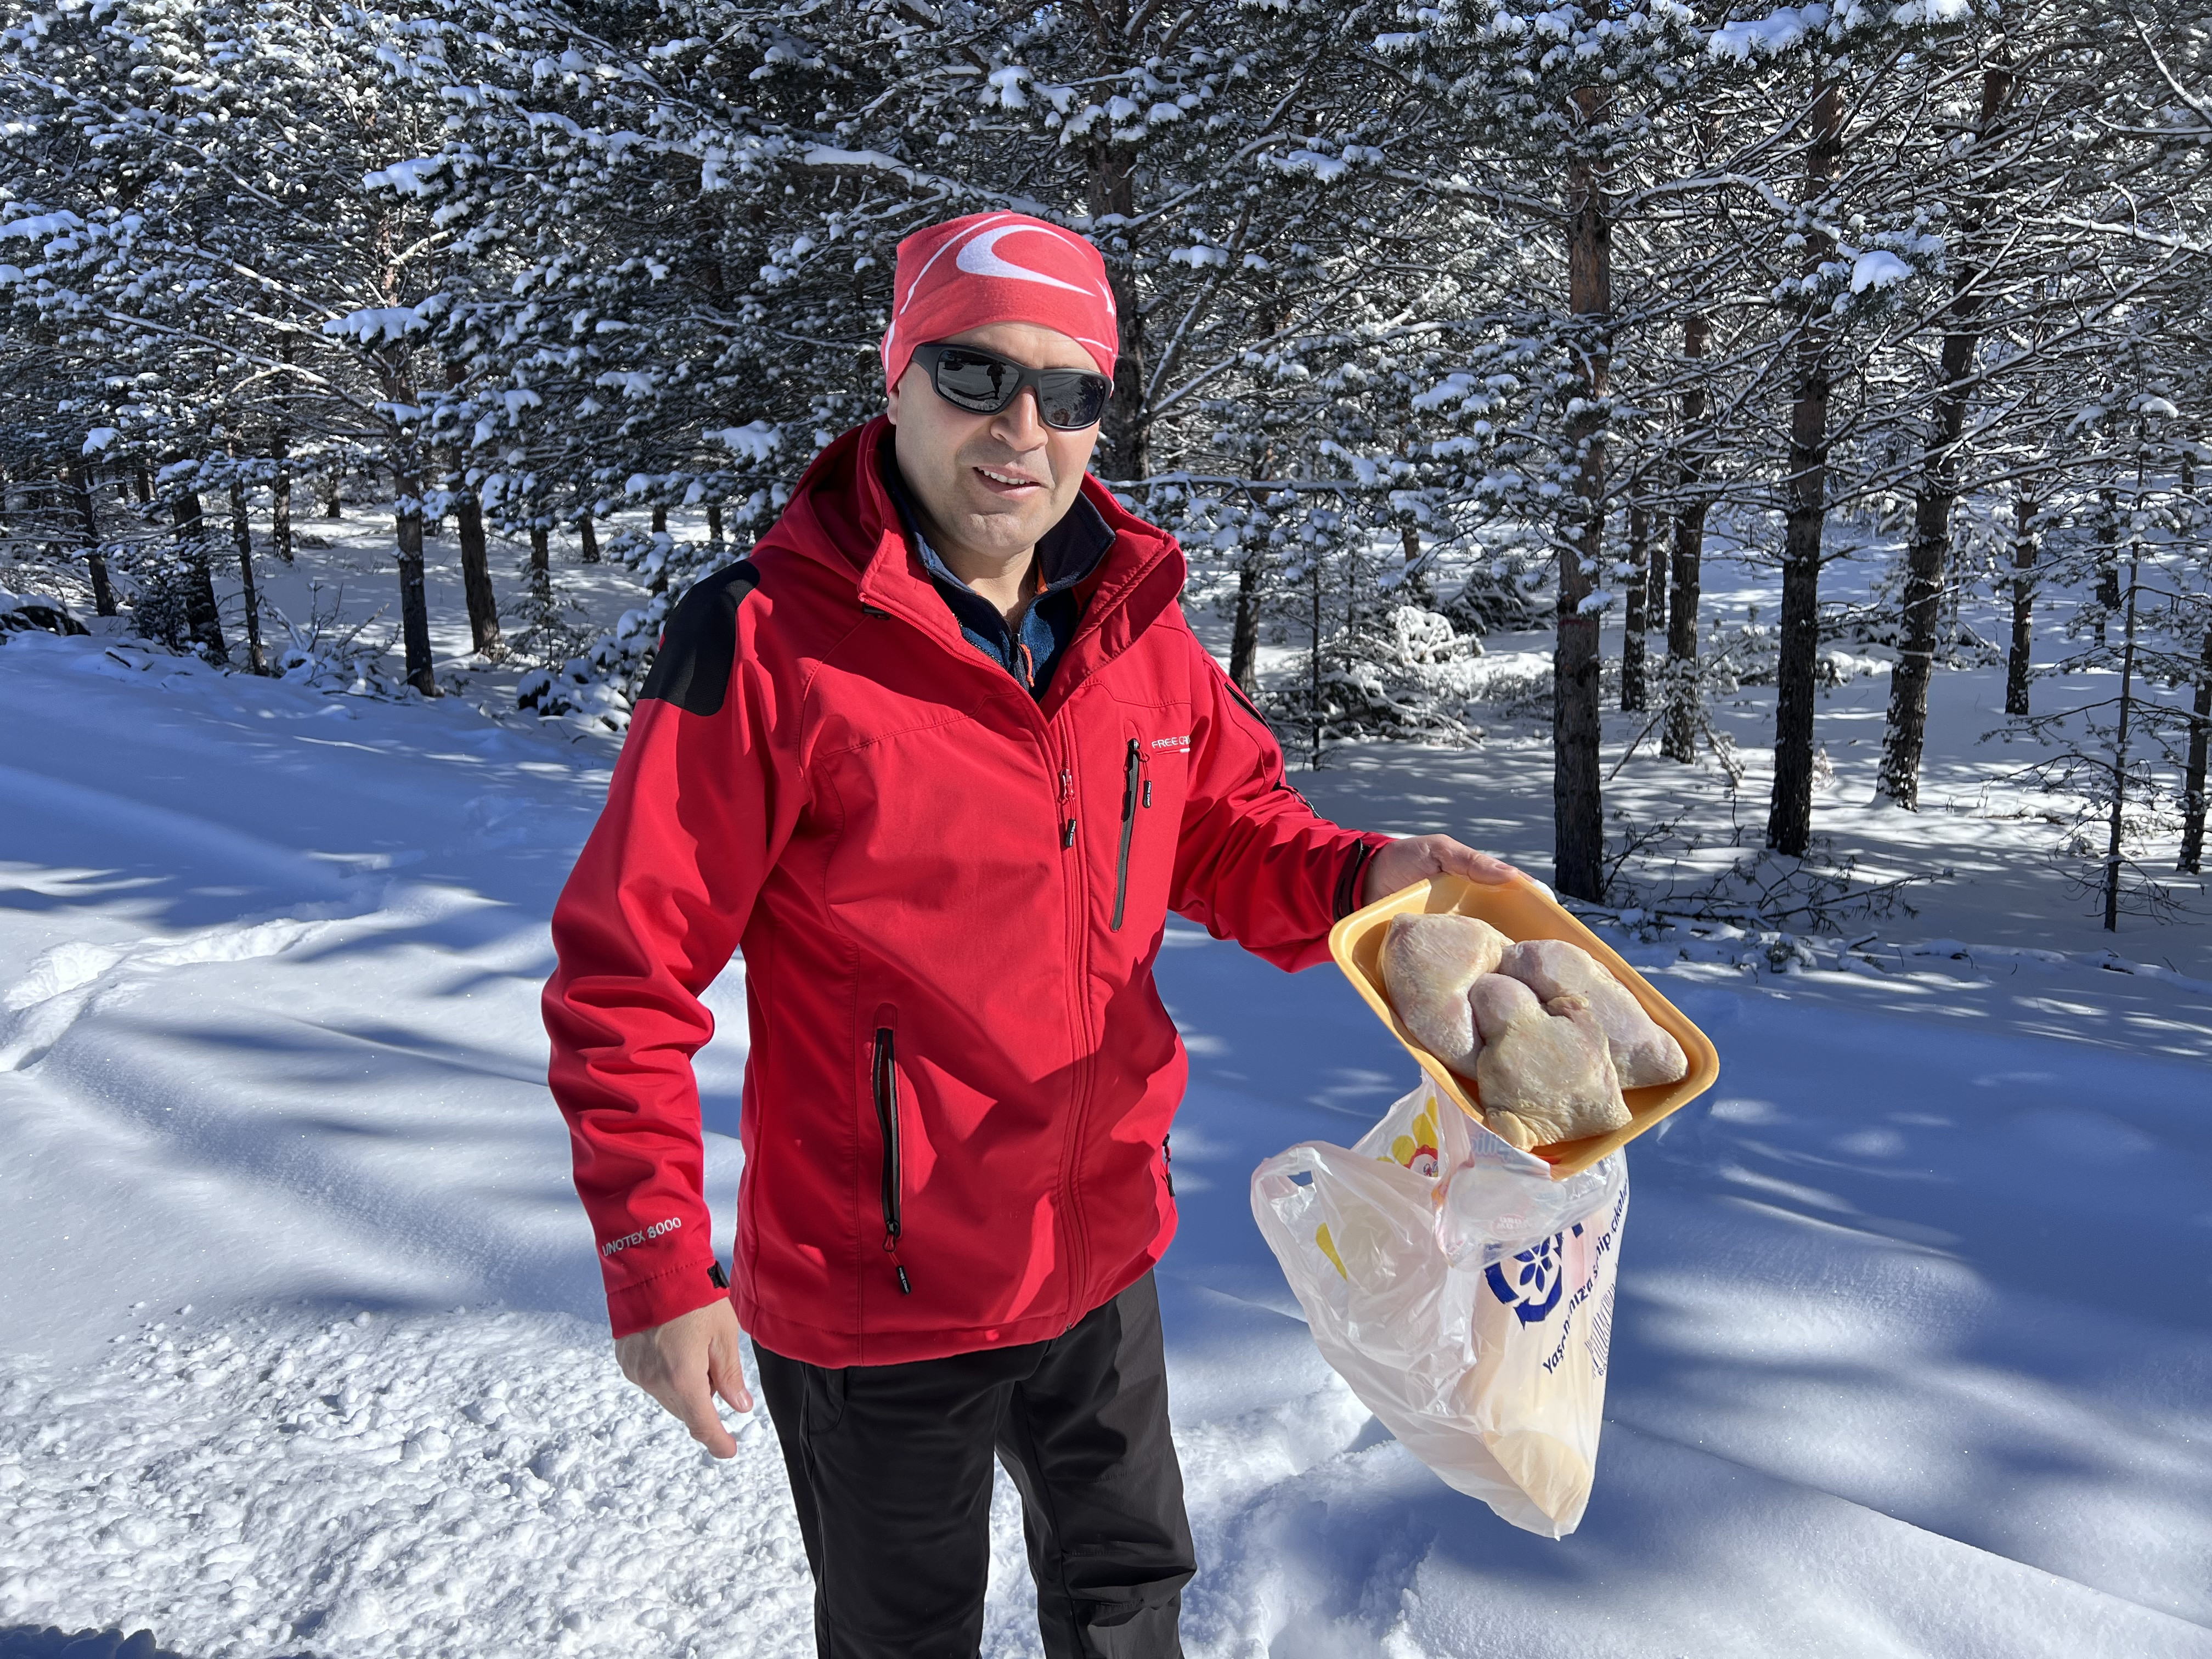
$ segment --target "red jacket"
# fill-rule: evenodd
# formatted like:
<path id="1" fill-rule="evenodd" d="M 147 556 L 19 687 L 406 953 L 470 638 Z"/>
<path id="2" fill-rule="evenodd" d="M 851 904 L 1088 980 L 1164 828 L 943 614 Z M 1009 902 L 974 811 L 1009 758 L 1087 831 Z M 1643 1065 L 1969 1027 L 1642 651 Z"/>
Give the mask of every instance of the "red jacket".
<path id="1" fill-rule="evenodd" d="M 1330 923 L 1354 902 L 1370 838 L 1322 820 L 1285 781 L 1277 743 L 1190 631 L 1178 604 L 1186 569 L 1177 545 L 1086 477 L 1083 488 L 1115 538 L 1084 586 L 1085 612 L 1040 702 L 966 641 L 906 541 L 874 464 L 880 419 L 830 445 L 750 558 L 696 584 L 675 611 L 629 732 L 606 805 L 554 912 L 557 968 L 544 996 L 554 1094 L 572 1129 L 576 1182 L 598 1236 L 616 1335 L 652 1326 L 717 1299 L 692 1056 L 713 1029 L 698 994 L 743 947 L 750 1035 L 741 1121 L 744 1152 L 732 1296 L 744 1328 L 774 1352 L 830 1367 L 913 1360 L 1057 1335 L 1150 1268 L 1176 1227 L 1163 1146 L 1186 1081 L 1187 1059 L 1151 975 L 1170 908 L 1291 970 L 1322 959 Z"/>

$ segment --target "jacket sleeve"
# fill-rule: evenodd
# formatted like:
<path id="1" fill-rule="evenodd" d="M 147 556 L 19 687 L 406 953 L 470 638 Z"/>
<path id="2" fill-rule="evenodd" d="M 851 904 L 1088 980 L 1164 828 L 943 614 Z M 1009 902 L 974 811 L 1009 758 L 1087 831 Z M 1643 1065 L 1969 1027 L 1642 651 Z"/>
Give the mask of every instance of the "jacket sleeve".
<path id="1" fill-rule="evenodd" d="M 1327 934 L 1335 921 L 1359 907 L 1362 880 L 1369 857 L 1392 837 L 1346 830 L 1321 817 L 1286 781 L 1281 749 L 1263 720 L 1194 636 L 1186 636 L 1195 658 L 1190 778 L 1176 854 L 1171 904 L 1180 914 L 1291 972 L 1327 959 Z"/>
<path id="2" fill-rule="evenodd" d="M 764 605 L 744 605 L 758 576 L 743 562 L 696 584 L 671 616 L 655 664 L 635 708 L 603 811 L 556 904 L 551 927 L 556 964 L 542 1003 L 552 1049 L 548 1082 L 570 1129 L 575 1183 L 596 1236 L 614 1334 L 619 1338 L 708 1304 L 725 1295 L 702 1191 L 703 1147 L 693 1056 L 714 1030 L 699 995 L 728 963 L 796 807 L 775 740 L 775 689 L 747 644 Z"/>

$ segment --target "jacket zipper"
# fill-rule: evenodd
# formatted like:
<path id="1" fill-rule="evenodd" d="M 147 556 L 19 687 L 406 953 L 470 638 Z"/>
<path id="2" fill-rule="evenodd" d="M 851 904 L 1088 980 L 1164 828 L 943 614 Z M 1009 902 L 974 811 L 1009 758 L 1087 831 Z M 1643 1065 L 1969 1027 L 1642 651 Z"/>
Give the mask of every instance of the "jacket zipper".
<path id="1" fill-rule="evenodd" d="M 1133 738 L 1127 743 L 1115 891 L 1110 926 L 1115 932 L 1121 928 L 1124 916 L 1128 860 L 1138 803 L 1141 754 L 1139 741 Z"/>
<path id="2" fill-rule="evenodd" d="M 1073 1067 L 1073 1104 L 1068 1136 L 1062 1154 L 1064 1166 L 1073 1156 L 1096 1086 L 1096 1058 L 1085 1057 Z M 1066 1203 L 1070 1278 L 1079 1285 L 1085 1281 L 1088 1271 L 1088 1239 L 1073 1201 L 1073 1179 L 1069 1168 L 1062 1167 L 1060 1185 Z M 1106 613 L 1091 606 L 1060 656 L 1064 665 L 1100 626 Z M 1029 701 L 1038 734 L 1048 748 L 1054 746 L 1052 721 L 1037 701 Z M 1060 847 L 1073 850 L 1077 837 L 1077 811 L 1071 803 L 1060 824 Z M 1066 865 L 1069 899 L 1079 902 L 1084 884 L 1079 863 Z M 1142 566 L 1122 591 L 1132 594 L 1158 568 L 1158 558 Z M 1072 995 L 1073 1010 L 1079 1030 L 1088 1035 L 1091 1024 L 1080 994 Z M 1080 984 L 1089 957 L 1079 933 L 1072 984 Z M 1056 669 L 1054 690 L 1061 705 L 1083 681 L 1069 681 Z M 902 605 L 896 613 L 931 636 L 938 637 L 938 629 L 924 626 Z M 1071 770 L 1061 769 L 1060 798 L 1066 802 L 1073 793 Z M 991 672 L 973 653 L 961 653 L 957 658 L 979 672 Z M 911 1291 L 901 1270 L 902 1290 Z M 1076 1319 L 1071 1315 L 1067 1328 L 1072 1330 Z"/>
<path id="3" fill-rule="evenodd" d="M 1162 1145 L 1163 1165 L 1167 1195 L 1172 1199 L 1175 1194 L 1172 1176 L 1171 1153 L 1170 1150 L 1170 1136 L 1164 1134 Z"/>
<path id="4" fill-rule="evenodd" d="M 909 1277 L 896 1255 L 901 1232 L 900 1134 L 896 1085 L 894 1032 L 888 1027 L 878 1027 L 874 1036 L 872 1082 L 874 1105 L 883 1143 L 881 1203 L 884 1231 L 883 1250 L 890 1256 L 901 1294 L 911 1294 Z"/>

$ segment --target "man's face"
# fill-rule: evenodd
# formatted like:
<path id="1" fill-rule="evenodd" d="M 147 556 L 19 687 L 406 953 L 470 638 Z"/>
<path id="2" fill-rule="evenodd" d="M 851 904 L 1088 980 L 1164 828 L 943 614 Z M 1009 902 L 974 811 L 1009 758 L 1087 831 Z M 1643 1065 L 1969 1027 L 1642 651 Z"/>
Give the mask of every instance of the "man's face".
<path id="1" fill-rule="evenodd" d="M 1002 411 L 987 416 L 962 410 L 936 394 L 926 369 L 910 363 L 890 394 L 889 417 L 896 428 L 896 451 L 900 471 L 921 507 L 932 543 L 946 554 L 964 553 L 979 561 L 998 564 L 1028 551 L 1072 507 L 1099 434 L 1097 424 L 1071 432 L 1043 424 L 1033 391 L 1025 388 Z M 1071 368 L 1097 373 L 1097 364 L 1085 348 L 1068 336 L 1034 325 L 1006 322 L 976 329 L 934 343 L 973 345 L 1032 368 Z"/>

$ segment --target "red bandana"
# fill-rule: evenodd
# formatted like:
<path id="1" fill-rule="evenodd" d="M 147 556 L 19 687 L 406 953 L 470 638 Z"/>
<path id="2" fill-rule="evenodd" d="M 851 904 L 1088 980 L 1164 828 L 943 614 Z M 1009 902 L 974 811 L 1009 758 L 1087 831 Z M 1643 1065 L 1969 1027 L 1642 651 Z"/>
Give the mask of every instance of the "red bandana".
<path id="1" fill-rule="evenodd" d="M 1086 348 L 1102 374 L 1111 377 L 1118 351 L 1116 311 L 1103 259 L 1091 242 L 1060 227 L 1009 211 L 968 216 L 918 231 L 898 244 L 891 324 L 880 345 L 888 387 L 896 385 L 917 347 L 990 325 L 1016 321 L 1048 328 L 1072 337 Z"/>

